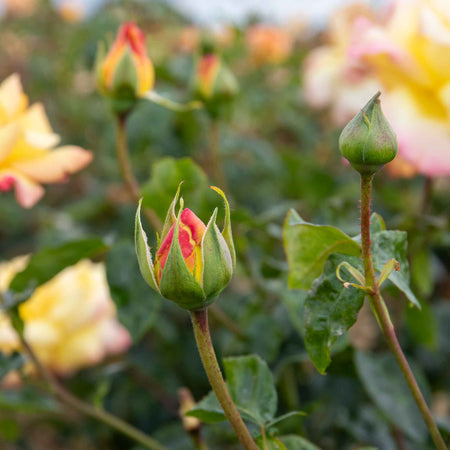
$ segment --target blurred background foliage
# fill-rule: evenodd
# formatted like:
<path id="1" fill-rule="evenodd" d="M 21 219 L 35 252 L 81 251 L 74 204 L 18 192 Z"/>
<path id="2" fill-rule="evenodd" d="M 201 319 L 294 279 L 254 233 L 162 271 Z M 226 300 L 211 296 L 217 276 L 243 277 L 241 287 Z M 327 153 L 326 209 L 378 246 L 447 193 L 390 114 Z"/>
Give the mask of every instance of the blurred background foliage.
<path id="1" fill-rule="evenodd" d="M 260 63 L 250 56 L 243 28 L 228 27 L 216 36 L 223 57 L 235 75 L 241 88 L 230 115 L 219 123 L 220 149 L 232 207 L 232 219 L 239 264 L 231 285 L 220 295 L 219 306 L 239 330 L 233 330 L 212 317 L 213 340 L 220 357 L 256 353 L 267 362 L 274 376 L 279 398 L 277 415 L 299 409 L 307 414 L 286 427 L 285 433 L 302 435 L 322 449 L 427 449 L 426 432 L 390 358 L 384 354 L 385 347 L 371 315 L 363 308 L 356 326 L 338 342 L 326 377 L 317 373 L 307 355 L 302 338 L 303 292 L 287 290 L 287 264 L 282 245 L 282 225 L 289 208 L 295 208 L 307 221 L 338 226 L 351 236 L 359 233 L 359 177 L 341 161 L 337 141 L 340 130 L 332 124 L 328 110 L 316 112 L 307 105 L 302 90 L 302 63 L 307 52 L 322 42 L 322 34 L 294 34 L 292 51 L 281 61 Z M 17 71 L 31 102 L 42 101 L 55 131 L 68 143 L 92 150 L 95 159 L 87 169 L 71 177 L 69 182 L 47 187 L 45 197 L 31 210 L 22 209 L 10 193 L 0 195 L 0 252 L 2 260 L 82 238 L 102 236 L 110 246 L 106 258 L 109 285 L 121 321 L 131 333 L 134 343 L 128 352 L 62 380 L 78 396 L 97 403 L 160 440 L 171 449 L 193 449 L 178 416 L 177 390 L 186 385 L 198 401 L 210 391 L 197 353 L 187 314 L 169 301 L 164 302 L 144 284 L 136 265 L 133 244 L 133 219 L 136 206 L 122 185 L 114 151 L 114 120 L 106 102 L 97 94 L 93 72 L 97 43 L 109 35 L 111 40 L 122 21 L 133 20 L 146 32 L 149 54 L 156 68 L 156 90 L 179 102 L 189 100 L 196 30 L 190 22 L 163 2 L 133 0 L 125 2 L 110 1 L 86 19 L 58 11 L 45 1 L 29 16 L 3 15 L 0 24 L 0 80 Z M 375 177 L 373 207 L 385 220 L 388 229 L 407 230 L 413 289 L 423 305 L 423 312 L 408 307 L 405 297 L 393 289 L 387 299 L 407 355 L 419 372 L 434 413 L 440 417 L 442 427 L 450 434 L 450 248 L 448 179 L 436 179 L 432 195 L 424 198 L 425 177 L 395 179 L 385 170 Z M 178 114 L 143 100 L 133 112 L 127 126 L 133 166 L 142 185 L 145 201 L 163 219 L 180 179 L 186 181 L 182 191 L 187 205 L 205 221 L 219 201 L 207 188 L 213 171 L 208 162 L 211 122 L 204 109 Z M 0 442 L 4 449 L 133 449 L 133 443 L 105 426 L 60 408 L 37 380 L 31 380 L 26 388 L 0 391 Z M 227 423 L 203 426 L 203 434 L 212 449 L 239 448 Z"/>

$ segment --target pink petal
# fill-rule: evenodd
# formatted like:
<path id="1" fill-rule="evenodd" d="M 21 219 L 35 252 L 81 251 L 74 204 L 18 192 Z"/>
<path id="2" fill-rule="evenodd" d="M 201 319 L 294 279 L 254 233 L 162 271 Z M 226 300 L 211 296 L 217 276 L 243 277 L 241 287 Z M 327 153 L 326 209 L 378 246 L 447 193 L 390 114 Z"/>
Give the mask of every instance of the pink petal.
<path id="1" fill-rule="evenodd" d="M 23 207 L 28 209 L 35 205 L 40 199 L 44 194 L 44 189 L 38 184 L 31 180 L 26 177 L 16 173 L 12 172 L 11 174 L 15 180 L 15 192 L 16 198 L 19 204 Z"/>

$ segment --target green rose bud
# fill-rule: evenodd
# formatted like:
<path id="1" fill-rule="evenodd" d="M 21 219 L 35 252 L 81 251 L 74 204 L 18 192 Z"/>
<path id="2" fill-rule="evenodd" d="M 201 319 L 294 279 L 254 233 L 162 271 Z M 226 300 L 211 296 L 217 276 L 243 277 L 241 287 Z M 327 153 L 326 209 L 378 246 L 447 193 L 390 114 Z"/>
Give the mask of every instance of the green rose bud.
<path id="1" fill-rule="evenodd" d="M 189 208 L 183 208 L 183 198 L 180 199 L 180 208 L 177 216 L 175 212 L 175 207 L 179 196 L 180 186 L 168 211 L 161 238 L 158 241 L 158 249 L 153 260 L 140 219 L 141 200 L 136 214 L 135 237 L 136 252 L 141 273 L 147 283 L 164 297 L 175 302 L 181 307 L 188 310 L 202 309 L 212 303 L 229 282 L 235 267 L 235 253 L 231 230 L 229 205 L 223 192 L 218 187 L 210 187 L 223 197 L 225 204 L 225 221 L 224 228 L 221 233 L 216 225 L 217 207 L 206 226 Z"/>
<path id="2" fill-rule="evenodd" d="M 339 146 L 342 154 L 359 173 L 369 175 L 374 173 L 381 167 L 395 158 L 398 150 L 398 145 L 395 133 L 390 126 L 382 112 L 379 99 L 380 92 L 377 92 L 364 107 L 347 125 L 342 132 L 339 139 Z"/>

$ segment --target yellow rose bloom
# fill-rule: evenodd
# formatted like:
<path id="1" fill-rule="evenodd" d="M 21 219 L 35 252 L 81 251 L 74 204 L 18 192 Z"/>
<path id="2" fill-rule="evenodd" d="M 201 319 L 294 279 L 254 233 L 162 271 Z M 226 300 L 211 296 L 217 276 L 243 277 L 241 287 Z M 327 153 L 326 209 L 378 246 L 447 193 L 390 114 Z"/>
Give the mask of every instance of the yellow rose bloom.
<path id="1" fill-rule="evenodd" d="M 54 183 L 66 181 L 68 175 L 85 167 L 92 159 L 91 153 L 77 146 L 65 146 L 54 148 L 60 141 L 59 136 L 53 132 L 47 118 L 42 104 L 36 103 L 29 107 L 27 98 L 22 89 L 19 76 L 14 73 L 0 84 L 0 192 L 5 192 L 14 188 L 18 203 L 25 208 L 30 208 L 43 196 L 44 190 L 40 183 Z"/>
<path id="2" fill-rule="evenodd" d="M 63 270 L 51 280 L 37 288 L 29 300 L 19 306 L 19 313 L 25 325 L 24 332 L 25 337 L 43 364 L 53 371 L 60 374 L 68 374 L 80 369 L 100 362 L 106 355 L 123 352 L 131 345 L 130 333 L 117 321 L 115 306 L 111 299 L 106 279 L 105 266 L 101 263 L 94 263 L 89 260 L 83 260 Z M 6 315 L 0 312 L 0 351 L 8 354 L 14 351 L 20 351 L 20 342 Z M 28 260 L 28 256 L 21 256 L 0 265 L 0 290 L 4 292 L 16 274 L 25 268 Z"/>

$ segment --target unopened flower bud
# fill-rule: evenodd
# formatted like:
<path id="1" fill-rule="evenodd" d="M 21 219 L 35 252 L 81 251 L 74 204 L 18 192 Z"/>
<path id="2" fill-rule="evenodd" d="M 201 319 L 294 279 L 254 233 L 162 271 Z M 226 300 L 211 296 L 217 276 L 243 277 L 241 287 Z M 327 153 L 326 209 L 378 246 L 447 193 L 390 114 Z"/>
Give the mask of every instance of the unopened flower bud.
<path id="1" fill-rule="evenodd" d="M 131 21 L 122 25 L 112 46 L 107 54 L 104 46 L 100 46 L 98 51 L 96 68 L 97 74 L 97 82 L 101 93 L 114 101 L 113 107 L 119 111 L 128 109 L 141 97 L 154 86 L 154 69 L 151 61 L 147 53 L 144 32 Z"/>
<path id="2" fill-rule="evenodd" d="M 395 133 L 389 124 L 382 112 L 379 99 L 380 92 L 373 96 L 360 112 L 348 123 L 342 132 L 339 139 L 339 146 L 342 154 L 359 173 L 366 175 L 374 174 L 381 167 L 395 158 L 398 150 L 398 145 Z"/>
<path id="3" fill-rule="evenodd" d="M 216 225 L 217 207 L 206 226 L 190 209 L 183 209 L 183 199 L 180 200 L 180 210 L 176 216 L 175 209 L 179 194 L 179 188 L 169 209 L 161 238 L 158 243 L 158 248 L 154 261 L 147 243 L 147 238 L 142 226 L 140 218 L 140 204 L 137 212 L 135 234 L 136 251 L 141 272 L 147 283 L 164 297 L 175 302 L 181 307 L 188 310 L 194 310 L 203 308 L 211 304 L 230 281 L 235 265 L 235 253 L 231 230 L 229 205 L 223 192 L 215 187 L 211 187 L 225 200 L 225 227 L 221 233 Z"/>
<path id="4" fill-rule="evenodd" d="M 226 109 L 237 94 L 239 90 L 237 81 L 233 74 L 220 57 L 214 50 L 208 47 L 202 53 L 197 59 L 195 63 L 193 78 L 193 89 L 195 97 L 204 103 L 206 108 L 211 115 L 215 116 L 219 115 L 224 108 Z"/>

